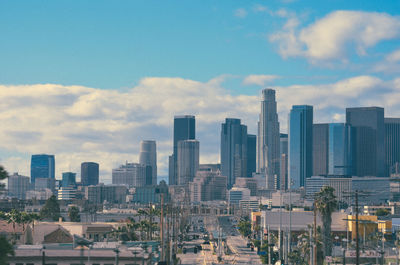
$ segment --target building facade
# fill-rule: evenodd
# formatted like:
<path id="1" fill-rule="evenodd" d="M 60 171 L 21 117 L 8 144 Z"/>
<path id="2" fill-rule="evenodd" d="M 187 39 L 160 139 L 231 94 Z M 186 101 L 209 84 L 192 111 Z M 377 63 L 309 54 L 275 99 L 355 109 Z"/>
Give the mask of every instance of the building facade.
<path id="1" fill-rule="evenodd" d="M 177 155 L 177 177 L 178 185 L 182 185 L 186 186 L 193 180 L 196 175 L 197 171 L 199 167 L 199 142 L 196 140 L 184 140 L 178 142 Z"/>
<path id="2" fill-rule="evenodd" d="M 338 175 L 349 176 L 353 175 L 353 131 L 350 125 L 342 123 L 330 123 L 329 126 L 329 138 L 328 167 L 328 175 Z"/>
<path id="3" fill-rule="evenodd" d="M 354 169 L 353 170 L 354 174 L 360 177 L 365 176 L 385 177 L 385 146 L 384 141 L 385 137 L 384 114 L 384 109 L 379 107 L 359 107 L 357 108 L 346 108 L 346 123 L 353 127 L 355 136 L 355 143 L 353 153 L 354 161 L 353 165 Z"/>
<path id="4" fill-rule="evenodd" d="M 38 155 L 32 155 L 31 160 L 31 183 L 35 183 L 36 178 L 50 178 L 55 179 L 55 159 L 54 155 L 40 154 L 36 154 Z"/>
<path id="5" fill-rule="evenodd" d="M 226 200 L 227 196 L 227 177 L 222 175 L 218 172 L 206 171 L 202 171 L 197 173 L 196 177 L 189 184 L 190 198 L 191 202 L 215 201 L 216 200 Z"/>
<path id="6" fill-rule="evenodd" d="M 194 140 L 196 136 L 195 133 L 195 116 L 189 115 L 184 115 L 180 116 L 175 116 L 174 119 L 173 145 L 173 154 L 169 158 L 169 185 L 178 185 L 177 174 L 177 156 L 178 142 L 184 140 Z"/>
<path id="7" fill-rule="evenodd" d="M 271 89 L 264 89 L 262 92 L 261 111 L 258 124 L 257 151 L 257 172 L 266 174 L 267 183 L 273 183 L 272 179 L 276 179 L 279 186 L 280 144 L 280 137 L 279 124 L 277 110 L 277 105 L 275 97 L 275 90 Z"/>
<path id="8" fill-rule="evenodd" d="M 394 174 L 399 174 L 400 172 L 400 118 L 384 118 L 385 128 L 385 151 L 386 169 L 387 175 Z"/>
<path id="9" fill-rule="evenodd" d="M 70 172 L 63 172 L 62 175 L 62 181 L 61 186 L 64 187 L 76 187 L 76 173 Z"/>
<path id="10" fill-rule="evenodd" d="M 221 129 L 221 170 L 221 174 L 228 177 L 228 188 L 231 188 L 234 184 L 236 178 L 241 177 L 247 177 L 247 126 L 241 124 L 240 119 L 226 118 L 225 123 L 222 124 Z"/>
<path id="11" fill-rule="evenodd" d="M 285 134 L 281 133 L 280 136 L 280 186 L 280 190 L 287 190 L 288 188 L 288 134 Z"/>
<path id="12" fill-rule="evenodd" d="M 127 163 L 124 165 L 122 165 L 118 168 L 112 170 L 112 184 L 121 185 L 125 185 L 131 188 L 132 187 L 142 187 L 146 185 L 146 165 L 144 165 L 137 163 Z"/>
<path id="13" fill-rule="evenodd" d="M 85 187 L 85 197 L 88 201 L 89 203 L 94 204 L 103 204 L 105 201 L 110 203 L 121 204 L 126 202 L 127 188 L 125 185 L 97 185 L 93 186 L 89 186 Z"/>
<path id="14" fill-rule="evenodd" d="M 83 186 L 96 185 L 99 183 L 99 164 L 94 162 L 83 162 L 81 165 L 81 182 Z"/>
<path id="15" fill-rule="evenodd" d="M 26 199 L 26 193 L 30 188 L 30 186 L 29 177 L 20 175 L 18 173 L 14 173 L 14 174 L 9 176 L 8 181 L 8 196 L 15 198 L 22 199 L 20 200 Z"/>
<path id="16" fill-rule="evenodd" d="M 304 187 L 306 178 L 311 177 L 313 168 L 313 142 L 313 107 L 306 105 L 296 105 L 292 107 L 289 116 L 289 135 L 288 142 L 289 146 L 288 167 L 289 177 L 288 186 L 295 189 L 300 187 Z"/>
<path id="17" fill-rule="evenodd" d="M 146 180 L 150 180 L 152 181 L 148 181 L 147 185 L 157 185 L 157 158 L 156 145 L 156 141 L 152 140 L 145 140 L 140 142 L 140 144 L 139 163 L 151 167 L 151 169 L 146 175 Z"/>
<path id="18" fill-rule="evenodd" d="M 257 136 L 255 135 L 248 134 L 247 137 L 247 177 L 250 178 L 252 177 L 252 174 L 256 172 L 257 150 Z"/>
<path id="19" fill-rule="evenodd" d="M 328 175 L 328 167 L 329 161 L 328 163 L 329 129 L 329 124 L 313 124 L 313 176 L 324 175 Z"/>

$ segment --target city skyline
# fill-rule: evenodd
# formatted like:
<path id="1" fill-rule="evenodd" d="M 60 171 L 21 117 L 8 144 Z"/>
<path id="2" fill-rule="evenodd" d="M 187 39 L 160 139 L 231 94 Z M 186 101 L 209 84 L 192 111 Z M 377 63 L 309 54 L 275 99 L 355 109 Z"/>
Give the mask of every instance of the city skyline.
<path id="1" fill-rule="evenodd" d="M 140 141 L 147 139 L 157 140 L 158 175 L 165 178 L 168 174 L 168 158 L 172 149 L 172 120 L 175 115 L 189 114 L 197 117 L 196 139 L 201 143 L 200 163 L 216 163 L 219 159 L 219 127 L 225 118 L 237 118 L 247 125 L 249 134 L 256 134 L 261 89 L 269 87 L 275 89 L 281 133 L 287 133 L 287 116 L 292 105 L 306 104 L 315 106 L 314 123 L 345 122 L 345 107 L 376 106 L 385 107 L 385 117 L 400 117 L 399 49 L 400 19 L 397 13 L 400 3 L 388 0 L 383 3 L 338 1 L 328 7 L 314 0 L 307 8 L 298 1 L 242 2 L 214 2 L 169 4 L 164 3 L 154 10 L 149 3 L 97 3 L 95 12 L 88 12 L 90 4 L 72 0 L 68 9 L 58 3 L 49 3 L 43 6 L 25 1 L 26 9 L 11 1 L 3 1 L 0 5 L 0 31 L 5 41 L 0 44 L 0 98 L 3 104 L 0 110 L 1 129 L 0 162 L 10 171 L 29 176 L 29 161 L 32 154 L 44 153 L 56 155 L 56 178 L 60 180 L 62 172 L 78 172 L 82 161 L 97 161 L 100 165 L 102 182 L 111 183 L 111 170 L 125 161 L 138 162 Z M 367 28 L 373 28 L 383 34 L 375 34 Z M 337 21 L 343 21 L 348 27 L 342 28 Z"/>

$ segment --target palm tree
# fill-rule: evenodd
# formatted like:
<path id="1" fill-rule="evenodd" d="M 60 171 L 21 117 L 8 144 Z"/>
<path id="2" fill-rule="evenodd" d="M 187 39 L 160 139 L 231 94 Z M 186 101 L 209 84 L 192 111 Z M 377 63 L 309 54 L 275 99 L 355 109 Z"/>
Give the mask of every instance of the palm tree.
<path id="1" fill-rule="evenodd" d="M 153 218 L 155 216 L 160 216 L 161 212 L 160 209 L 154 207 L 154 205 L 150 205 L 150 207 L 146 209 L 139 209 L 137 213 L 137 214 L 139 217 L 139 223 L 140 221 L 140 216 L 144 216 L 148 218 L 149 226 L 148 224 L 148 229 L 147 238 L 151 240 L 152 240 L 153 236 L 154 227 Z"/>
<path id="2" fill-rule="evenodd" d="M 338 203 L 334 194 L 334 188 L 326 186 L 323 186 L 319 192 L 315 194 L 315 206 L 322 218 L 323 225 L 322 228 L 323 241 L 324 249 L 324 256 L 331 256 L 332 250 L 331 229 L 332 217 L 332 213 L 338 208 Z"/>
<path id="3" fill-rule="evenodd" d="M 5 214 L 5 217 L 8 224 L 12 223 L 13 231 L 13 237 L 14 243 L 16 240 L 16 224 L 18 224 L 22 223 L 22 213 L 15 209 L 12 209 L 11 211 Z"/>

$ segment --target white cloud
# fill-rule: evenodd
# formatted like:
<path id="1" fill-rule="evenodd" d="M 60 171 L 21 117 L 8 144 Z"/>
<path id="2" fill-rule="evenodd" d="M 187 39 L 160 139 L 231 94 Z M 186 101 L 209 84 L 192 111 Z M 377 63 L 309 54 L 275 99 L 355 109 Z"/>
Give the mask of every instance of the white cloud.
<path id="1" fill-rule="evenodd" d="M 281 31 L 275 33 L 269 36 L 270 41 L 278 44 L 279 53 L 285 58 L 296 56 L 305 57 L 314 62 L 340 59 L 339 60 L 345 61 L 348 56 L 353 53 L 348 50 L 353 50 L 360 56 L 366 55 L 367 49 L 372 47 L 381 42 L 387 40 L 396 39 L 400 37 L 400 18 L 384 13 L 355 11 L 334 11 L 314 23 L 303 28 L 299 28 L 299 22 L 295 16 L 288 16 L 288 20 Z"/>
<path id="2" fill-rule="evenodd" d="M 155 139 L 157 143 L 159 175 L 166 176 L 168 167 L 168 156 L 172 151 L 172 135 L 173 115 L 190 114 L 196 115 L 197 138 L 200 142 L 201 162 L 219 162 L 220 126 L 226 117 L 241 118 L 243 123 L 249 126 L 249 133 L 255 133 L 258 114 L 260 110 L 259 95 L 232 95 L 222 85 L 225 76 L 220 76 L 204 82 L 180 78 L 168 78 L 148 77 L 141 80 L 138 85 L 127 91 L 106 90 L 77 86 L 65 86 L 52 84 L 34 85 L 0 85 L 0 140 L 1 162 L 9 172 L 18 171 L 22 174 L 29 176 L 30 154 L 47 153 L 56 155 L 57 179 L 64 170 L 80 173 L 80 163 L 84 161 L 95 161 L 100 163 L 102 181 L 110 182 L 111 169 L 127 161 L 138 161 L 139 141 L 145 139 Z M 293 104 L 314 104 L 316 122 L 343 121 L 345 108 L 351 106 L 384 106 L 388 116 L 400 116 L 400 78 L 388 82 L 372 76 L 357 76 L 328 84 L 308 85 L 276 86 L 279 116 L 282 131 L 286 130 L 288 112 Z"/>
<path id="3" fill-rule="evenodd" d="M 242 85 L 253 85 L 264 86 L 268 83 L 270 83 L 275 80 L 281 77 L 278 76 L 276 75 L 249 75 L 245 77 L 242 83 L 244 84 Z"/>
<path id="4" fill-rule="evenodd" d="M 234 11 L 234 16 L 235 16 L 239 18 L 245 18 L 247 16 L 248 12 L 247 13 L 246 9 L 242 8 L 239 8 Z"/>
<path id="5" fill-rule="evenodd" d="M 384 60 L 383 60 L 375 65 L 373 69 L 374 72 L 394 73 L 400 73 L 400 49 L 398 49 L 385 56 Z"/>

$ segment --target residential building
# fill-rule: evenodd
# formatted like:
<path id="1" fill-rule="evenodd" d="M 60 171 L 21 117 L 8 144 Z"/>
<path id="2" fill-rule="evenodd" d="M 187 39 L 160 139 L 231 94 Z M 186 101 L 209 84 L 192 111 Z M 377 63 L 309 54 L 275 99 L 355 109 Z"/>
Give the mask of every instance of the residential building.
<path id="1" fill-rule="evenodd" d="M 275 90 L 271 89 L 262 89 L 261 112 L 259 117 L 257 140 L 257 172 L 266 174 L 267 183 L 275 183 L 270 179 L 278 179 L 277 184 L 279 186 L 280 144 L 280 134 L 276 100 L 275 97 Z"/>
<path id="2" fill-rule="evenodd" d="M 189 115 L 184 115 L 180 116 L 175 116 L 174 119 L 173 145 L 173 153 L 169 159 L 169 185 L 178 185 L 177 174 L 177 156 L 178 142 L 184 140 L 194 140 L 196 136 L 195 135 L 195 116 Z"/>
<path id="3" fill-rule="evenodd" d="M 177 155 L 177 184 L 186 186 L 193 180 L 196 175 L 199 165 L 199 142 L 196 140 L 183 140 L 178 142 Z"/>
<path id="4" fill-rule="evenodd" d="M 114 184 L 125 185 L 131 188 L 132 187 L 142 187 L 146 185 L 146 166 L 141 164 L 135 163 L 128 163 L 128 162 L 124 165 L 122 165 L 118 168 L 112 170 L 112 184 Z"/>
<path id="5" fill-rule="evenodd" d="M 379 107 L 359 107 L 357 108 L 346 108 L 346 123 L 352 126 L 355 130 L 354 156 L 353 171 L 355 175 L 360 177 L 367 176 L 385 177 L 385 136 L 384 113 L 384 109 Z"/>
<path id="6" fill-rule="evenodd" d="M 221 129 L 221 175 L 228 177 L 228 188 L 231 188 L 234 184 L 236 178 L 241 177 L 247 177 L 247 126 L 241 124 L 240 119 L 226 118 L 225 123 L 222 124 Z"/>
<path id="7" fill-rule="evenodd" d="M 29 177 L 20 175 L 18 173 L 14 173 L 14 174 L 9 176 L 8 181 L 8 196 L 22 200 L 26 199 L 26 193 L 30 188 Z"/>
<path id="8" fill-rule="evenodd" d="M 146 173 L 146 180 L 150 180 L 145 182 L 148 185 L 157 185 L 157 158 L 156 145 L 156 141 L 152 140 L 144 140 L 140 142 L 140 144 L 139 163 L 151 167 L 150 171 Z"/>
<path id="9" fill-rule="evenodd" d="M 99 184 L 99 164 L 94 162 L 83 162 L 81 165 L 81 182 L 83 186 L 95 185 Z"/>
<path id="10" fill-rule="evenodd" d="M 313 107 L 306 105 L 296 105 L 292 107 L 289 116 L 289 136 L 288 140 L 289 148 L 288 165 L 289 185 L 293 190 L 305 186 L 305 179 L 311 177 L 313 168 L 312 148 L 313 134 Z"/>
<path id="11" fill-rule="evenodd" d="M 36 154 L 38 155 L 32 155 L 31 160 L 31 183 L 35 183 L 36 179 L 39 178 L 48 178 L 55 179 L 55 159 L 54 155 L 40 154 Z"/>

